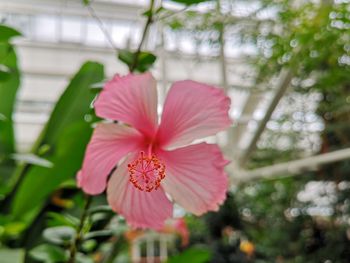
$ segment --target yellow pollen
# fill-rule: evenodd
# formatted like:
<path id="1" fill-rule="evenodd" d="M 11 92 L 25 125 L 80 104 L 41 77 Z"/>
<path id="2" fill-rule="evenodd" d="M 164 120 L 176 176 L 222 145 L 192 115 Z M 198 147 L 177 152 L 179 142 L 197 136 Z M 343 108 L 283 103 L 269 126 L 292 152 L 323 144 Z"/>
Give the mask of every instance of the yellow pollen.
<path id="1" fill-rule="evenodd" d="M 138 189 L 141 191 L 151 192 L 152 190 L 156 190 L 159 188 L 161 180 L 165 178 L 165 166 L 163 162 L 156 157 L 155 153 L 150 156 L 146 156 L 144 152 L 140 152 L 140 156 L 132 162 L 128 164 L 128 169 L 130 178 L 130 182 Z"/>

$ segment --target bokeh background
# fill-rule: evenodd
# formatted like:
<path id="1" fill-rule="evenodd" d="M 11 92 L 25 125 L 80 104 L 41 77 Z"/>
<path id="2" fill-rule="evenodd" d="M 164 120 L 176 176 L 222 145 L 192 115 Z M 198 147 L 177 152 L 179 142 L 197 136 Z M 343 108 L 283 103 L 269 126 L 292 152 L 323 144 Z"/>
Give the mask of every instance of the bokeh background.
<path id="1" fill-rule="evenodd" d="M 350 2 L 346 0 L 220 0 L 204 2 L 200 0 L 155 1 L 156 12 L 142 48 L 145 52 L 140 71 L 151 70 L 157 79 L 160 98 L 159 110 L 171 83 L 178 80 L 191 79 L 221 87 L 232 100 L 230 115 L 234 122 L 230 129 L 206 140 L 218 143 L 231 163 L 227 168 L 230 179 L 227 200 L 220 210 L 197 218 L 177 206 L 173 217 L 161 232 L 131 230 L 122 217 L 114 214 L 106 204 L 104 195 L 93 198 L 82 226 L 83 232 L 77 251 L 77 262 L 151 262 L 190 263 L 211 262 L 344 263 L 350 261 Z M 149 4 L 147 0 L 0 0 L 0 262 L 67 262 L 70 248 L 76 237 L 85 205 L 84 194 L 75 185 L 75 173 L 80 168 L 85 148 L 91 135 L 93 123 L 98 120 L 91 105 L 106 80 L 116 74 L 128 73 L 128 52 L 136 50 L 140 42 Z"/>

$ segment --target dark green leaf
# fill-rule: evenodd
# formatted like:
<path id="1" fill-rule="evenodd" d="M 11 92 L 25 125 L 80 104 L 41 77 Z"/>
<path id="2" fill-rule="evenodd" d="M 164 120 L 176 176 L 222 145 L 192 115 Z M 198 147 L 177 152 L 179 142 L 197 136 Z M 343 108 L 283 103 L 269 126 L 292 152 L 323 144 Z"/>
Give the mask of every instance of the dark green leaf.
<path id="1" fill-rule="evenodd" d="M 49 152 L 50 148 L 51 149 L 50 145 L 46 144 L 45 144 L 41 146 L 40 146 L 38 150 L 37 151 L 38 155 L 40 156 L 44 155 Z"/>
<path id="2" fill-rule="evenodd" d="M 48 263 L 65 262 L 68 258 L 67 254 L 66 253 L 62 248 L 52 245 L 46 244 L 42 244 L 32 249 L 29 253 L 29 254 L 32 258 L 42 262 Z"/>
<path id="3" fill-rule="evenodd" d="M 110 214 L 104 213 L 96 213 L 92 215 L 91 216 L 91 221 L 94 225 L 94 223 L 98 223 L 99 221 L 108 220 L 109 217 L 110 219 L 110 216 L 111 212 Z"/>
<path id="4" fill-rule="evenodd" d="M 211 253 L 208 249 L 196 247 L 193 247 L 186 250 L 180 254 L 172 257 L 168 260 L 168 263 L 181 263 L 185 262 L 198 263 L 204 263 L 209 261 L 211 257 Z"/>
<path id="5" fill-rule="evenodd" d="M 54 154 L 47 159 L 54 163 L 54 168 L 48 168 L 36 166 L 31 167 L 29 171 L 26 175 L 15 197 L 13 207 L 13 215 L 17 218 L 21 218 L 24 214 L 37 206 L 42 204 L 46 197 L 66 180 L 75 176 L 81 165 L 85 148 L 89 140 L 91 133 L 91 128 L 89 124 L 84 122 L 79 122 L 66 128 L 57 144 L 57 148 Z"/>
<path id="6" fill-rule="evenodd" d="M 99 213 L 114 213 L 110 206 L 108 205 L 99 205 L 101 206 L 97 206 L 90 209 L 89 212 L 90 214 Z"/>
<path id="7" fill-rule="evenodd" d="M 84 237 L 84 240 L 94 239 L 97 238 L 109 238 L 113 236 L 114 232 L 111 230 L 101 230 L 99 231 L 95 231 L 87 233 Z"/>
<path id="8" fill-rule="evenodd" d="M 0 42 L 7 42 L 13 37 L 17 36 L 21 36 L 21 33 L 14 29 L 10 27 L 3 25 L 0 24 Z"/>
<path id="9" fill-rule="evenodd" d="M 53 226 L 70 226 L 76 228 L 79 224 L 80 220 L 79 219 L 68 214 L 57 213 L 53 212 L 49 212 L 48 215 L 49 219 L 48 221 L 48 225 L 52 227 Z"/>
<path id="10" fill-rule="evenodd" d="M 144 72 L 148 70 L 154 63 L 156 60 L 156 56 L 153 54 L 149 52 L 140 52 L 138 60 L 138 63 L 136 69 L 140 72 Z"/>
<path id="11" fill-rule="evenodd" d="M 143 11 L 142 16 L 149 17 L 152 15 L 152 10 L 148 10 L 144 12 Z"/>
<path id="12" fill-rule="evenodd" d="M 91 103 L 95 95 L 91 91 L 90 86 L 94 83 L 102 81 L 104 77 L 102 65 L 94 62 L 89 62 L 84 64 L 77 74 L 76 74 L 56 105 L 50 118 L 46 126 L 38 140 L 34 149 L 35 154 L 44 144 L 51 149 L 43 157 L 53 163 L 54 167 L 50 169 L 43 167 L 33 166 L 29 168 L 18 190 L 13 202 L 12 210 L 15 217 L 20 218 L 32 209 L 42 205 L 49 194 L 67 180 L 75 177 L 76 172 L 80 169 L 86 146 L 90 138 L 92 130 L 90 123 L 85 121 L 84 116 L 90 112 Z"/>
<path id="13" fill-rule="evenodd" d="M 12 119 L 16 95 L 20 84 L 20 74 L 17 65 L 17 57 L 14 48 L 10 43 L 2 42 L 0 40 L 0 57 L 2 77 L 0 77 L 0 154 L 0 185 L 7 187 L 3 190 L 6 194 L 10 189 L 7 183 L 13 172 L 16 163 L 10 157 L 11 154 L 15 152 L 15 147 L 13 125 Z M 6 36 L 15 35 L 14 31 L 12 29 L 0 25 L 0 39 L 5 39 Z M 6 31 L 4 36 L 2 35 L 1 30 Z"/>
<path id="14" fill-rule="evenodd" d="M 132 64 L 134 60 L 134 53 L 130 51 L 126 50 L 119 50 L 118 55 L 118 59 L 120 60 L 130 67 Z"/>
<path id="15" fill-rule="evenodd" d="M 135 70 L 139 72 L 144 72 L 148 70 L 153 65 L 156 60 L 156 57 L 153 53 L 143 51 L 139 53 Z M 136 54 L 137 53 L 133 52 L 126 50 L 120 50 L 117 57 L 129 67 L 129 69 L 133 66 Z"/>

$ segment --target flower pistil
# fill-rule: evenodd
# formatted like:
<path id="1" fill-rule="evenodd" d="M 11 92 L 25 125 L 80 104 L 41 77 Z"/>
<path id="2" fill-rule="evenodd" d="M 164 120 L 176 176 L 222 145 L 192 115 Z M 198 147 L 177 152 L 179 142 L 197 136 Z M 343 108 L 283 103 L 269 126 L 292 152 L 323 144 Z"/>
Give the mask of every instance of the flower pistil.
<path id="1" fill-rule="evenodd" d="M 165 166 L 163 162 L 154 154 L 150 154 L 146 155 L 142 150 L 138 158 L 132 162 L 128 164 L 128 169 L 130 178 L 129 180 L 135 187 L 141 191 L 150 192 L 159 188 L 161 182 L 165 177 Z"/>

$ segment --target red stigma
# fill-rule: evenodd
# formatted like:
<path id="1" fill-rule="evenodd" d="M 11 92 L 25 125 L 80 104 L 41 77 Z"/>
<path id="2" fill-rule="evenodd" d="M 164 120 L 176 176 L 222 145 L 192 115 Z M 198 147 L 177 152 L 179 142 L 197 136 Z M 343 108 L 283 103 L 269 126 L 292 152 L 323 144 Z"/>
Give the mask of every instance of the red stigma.
<path id="1" fill-rule="evenodd" d="M 138 189 L 142 191 L 150 192 L 159 188 L 161 180 L 165 178 L 165 167 L 164 163 L 159 160 L 156 155 L 152 154 L 152 156 L 148 156 L 143 152 L 141 152 L 139 157 L 131 163 L 128 164 L 128 169 L 130 178 L 130 182 Z"/>

